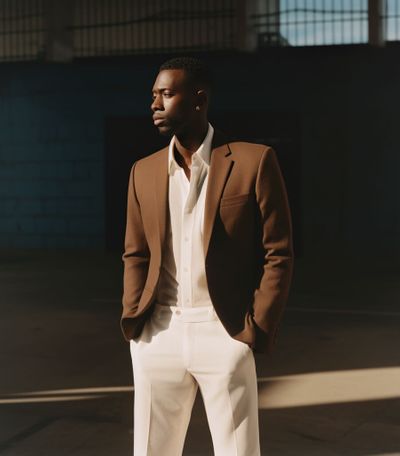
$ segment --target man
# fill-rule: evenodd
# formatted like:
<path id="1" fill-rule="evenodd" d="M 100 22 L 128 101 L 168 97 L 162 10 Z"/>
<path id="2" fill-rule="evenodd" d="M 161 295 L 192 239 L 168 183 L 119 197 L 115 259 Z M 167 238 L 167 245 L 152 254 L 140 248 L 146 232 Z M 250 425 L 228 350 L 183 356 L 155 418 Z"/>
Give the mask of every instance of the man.
<path id="1" fill-rule="evenodd" d="M 240 142 L 230 142 L 208 122 L 207 112 L 210 95 L 210 77 L 203 63 L 192 58 L 176 58 L 163 64 L 154 83 L 152 108 L 154 123 L 160 133 L 172 137 L 169 146 L 133 164 L 129 180 L 124 260 L 124 289 L 121 325 L 126 340 L 130 342 L 135 388 L 134 421 L 134 455 L 176 456 L 181 454 L 198 386 L 203 398 L 215 454 L 219 456 L 256 456 L 260 454 L 258 422 L 257 385 L 254 353 L 268 353 L 272 347 L 291 281 L 293 256 L 290 215 L 285 188 L 274 151 L 269 146 Z"/>

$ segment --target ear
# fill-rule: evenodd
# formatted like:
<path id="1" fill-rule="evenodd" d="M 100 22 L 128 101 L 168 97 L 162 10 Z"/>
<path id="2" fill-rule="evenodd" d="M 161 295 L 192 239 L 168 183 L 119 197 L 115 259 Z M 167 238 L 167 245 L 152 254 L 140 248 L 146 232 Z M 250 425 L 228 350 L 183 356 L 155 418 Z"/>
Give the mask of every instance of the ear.
<path id="1" fill-rule="evenodd" d="M 207 91 L 203 89 L 199 89 L 196 93 L 197 99 L 197 105 L 203 106 L 208 104 L 208 95 Z"/>

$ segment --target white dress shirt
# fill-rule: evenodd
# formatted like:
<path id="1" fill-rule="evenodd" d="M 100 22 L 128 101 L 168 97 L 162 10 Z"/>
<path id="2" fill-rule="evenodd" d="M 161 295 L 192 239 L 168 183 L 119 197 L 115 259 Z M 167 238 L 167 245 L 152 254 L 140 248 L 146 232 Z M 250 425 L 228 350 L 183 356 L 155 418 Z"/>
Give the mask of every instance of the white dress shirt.
<path id="1" fill-rule="evenodd" d="M 210 305 L 211 301 L 206 278 L 203 245 L 203 232 L 205 200 L 211 151 L 211 146 L 214 128 L 208 123 L 208 130 L 204 141 L 193 155 L 190 170 L 190 182 L 183 169 L 175 160 L 174 152 L 175 136 L 170 140 L 168 162 L 169 184 L 168 194 L 170 222 L 166 235 L 163 258 L 156 298 L 158 303 L 162 305 L 174 305 L 184 307 L 190 307 Z"/>

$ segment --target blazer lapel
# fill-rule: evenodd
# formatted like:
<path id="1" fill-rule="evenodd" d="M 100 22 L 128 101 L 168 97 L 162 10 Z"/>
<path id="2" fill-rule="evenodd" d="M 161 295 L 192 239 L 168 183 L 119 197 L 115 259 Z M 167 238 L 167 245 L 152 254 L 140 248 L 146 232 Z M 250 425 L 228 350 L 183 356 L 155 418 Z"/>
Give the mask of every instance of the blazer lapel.
<path id="1" fill-rule="evenodd" d="M 227 143 L 227 139 L 224 134 L 215 129 L 213 138 L 209 172 L 204 213 L 204 231 L 203 240 L 204 258 L 206 258 L 216 214 L 224 187 L 234 162 L 230 158 L 231 152 Z"/>

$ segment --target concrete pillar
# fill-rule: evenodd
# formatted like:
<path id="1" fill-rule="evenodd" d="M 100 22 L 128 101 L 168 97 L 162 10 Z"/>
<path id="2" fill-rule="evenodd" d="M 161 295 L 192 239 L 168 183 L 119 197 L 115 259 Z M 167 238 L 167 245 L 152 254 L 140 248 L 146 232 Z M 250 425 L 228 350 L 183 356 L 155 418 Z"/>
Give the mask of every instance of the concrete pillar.
<path id="1" fill-rule="evenodd" d="M 238 50 L 243 51 L 254 51 L 256 48 L 257 41 L 255 33 L 255 29 L 251 26 L 251 22 L 250 18 L 251 14 L 251 0 L 237 0 L 236 3 L 237 27 L 236 42 L 236 46 Z"/>
<path id="2" fill-rule="evenodd" d="M 279 12 L 279 0 L 237 0 L 236 6 L 237 16 L 237 49 L 243 51 L 255 51 L 259 45 L 266 44 L 275 44 L 280 41 Z"/>
<path id="3" fill-rule="evenodd" d="M 282 44 L 281 42 L 280 29 L 280 0 L 257 0 L 257 9 L 261 19 L 262 20 L 257 21 L 264 25 L 257 27 L 258 35 L 258 42 L 260 46 L 270 46 Z"/>
<path id="4" fill-rule="evenodd" d="M 383 47 L 386 42 L 386 21 L 385 17 L 386 11 L 386 0 L 368 0 L 368 24 L 369 40 L 369 44 L 373 46 Z"/>
<path id="5" fill-rule="evenodd" d="M 45 57 L 47 61 L 58 62 L 70 62 L 73 58 L 73 39 L 72 34 L 68 27 L 72 25 L 73 21 L 74 5 L 74 0 L 45 0 L 44 5 L 45 10 L 44 13 L 46 33 L 45 44 Z"/>

